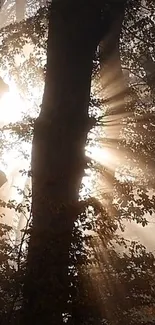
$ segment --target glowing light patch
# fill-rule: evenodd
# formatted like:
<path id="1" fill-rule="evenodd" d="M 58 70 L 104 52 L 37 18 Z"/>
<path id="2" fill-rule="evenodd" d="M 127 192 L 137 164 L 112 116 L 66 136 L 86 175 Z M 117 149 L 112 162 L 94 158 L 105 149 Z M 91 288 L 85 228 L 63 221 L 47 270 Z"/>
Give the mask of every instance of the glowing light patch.
<path id="1" fill-rule="evenodd" d="M 22 117 L 22 113 L 26 110 L 27 106 L 26 104 L 19 94 L 19 93 L 15 85 L 12 81 L 10 81 L 8 82 L 9 88 L 9 92 L 6 92 L 2 97 L 0 100 L 0 122 L 4 124 L 7 124 L 11 122 L 15 122 L 21 118 Z"/>
<path id="2" fill-rule="evenodd" d="M 104 166 L 111 170 L 115 170 L 115 169 L 117 166 L 117 156 L 115 156 L 113 151 L 107 148 L 102 148 L 93 146 L 95 147 L 93 147 L 88 148 L 88 150 L 87 155 L 94 160 Z"/>

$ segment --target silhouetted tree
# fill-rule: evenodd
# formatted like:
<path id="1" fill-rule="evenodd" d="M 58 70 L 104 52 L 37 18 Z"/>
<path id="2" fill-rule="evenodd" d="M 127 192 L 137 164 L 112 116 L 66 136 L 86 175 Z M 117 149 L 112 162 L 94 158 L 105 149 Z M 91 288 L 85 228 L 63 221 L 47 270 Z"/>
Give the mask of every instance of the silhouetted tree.
<path id="1" fill-rule="evenodd" d="M 28 255 L 27 272 L 24 291 L 24 312 L 22 316 L 26 324 L 36 323 L 41 324 L 61 324 L 66 317 L 71 324 L 80 324 L 87 323 L 92 324 L 109 322 L 116 325 L 118 321 L 135 324 L 131 311 L 134 305 L 139 309 L 139 303 L 132 296 L 132 291 L 136 292 L 138 298 L 146 307 L 149 301 L 141 299 L 141 291 L 148 292 L 151 288 L 150 283 L 147 288 L 143 285 L 148 277 L 147 268 L 151 274 L 149 280 L 154 285 L 152 275 L 154 271 L 153 257 L 140 248 L 137 256 L 119 255 L 116 251 L 109 248 L 112 241 L 119 242 L 116 231 L 123 228 L 123 220 L 135 220 L 145 225 L 145 212 L 154 211 L 154 199 L 150 200 L 146 186 L 129 181 L 121 181 L 116 178 L 115 171 L 112 173 L 98 164 L 93 164 L 84 154 L 88 132 L 95 120 L 89 117 L 88 110 L 90 99 L 90 87 L 92 70 L 96 49 L 100 40 L 105 39 L 118 28 L 114 35 L 118 38 L 111 37 L 102 53 L 103 72 L 102 77 L 103 85 L 112 65 L 116 80 L 120 80 L 119 87 L 120 93 L 108 98 L 102 98 L 102 109 L 109 107 L 103 117 L 98 122 L 104 125 L 104 121 L 110 117 L 126 111 L 129 120 L 126 121 L 126 133 L 134 130 L 133 141 L 112 139 L 105 139 L 106 146 L 116 145 L 128 163 L 133 161 L 128 154 L 128 148 L 133 149 L 133 157 L 137 156 L 136 165 L 137 167 L 143 154 L 138 146 L 137 137 L 141 129 L 137 132 L 134 126 L 135 118 L 135 113 L 141 100 L 136 86 L 128 87 L 130 92 L 122 91 L 123 81 L 119 51 L 121 47 L 121 59 L 126 68 L 131 68 L 126 64 L 132 58 L 131 63 L 135 73 L 139 70 L 133 53 L 127 52 L 128 38 L 120 36 L 121 27 L 117 25 L 120 11 L 126 4 L 122 1 L 106 3 L 102 8 L 102 2 L 81 2 L 74 4 L 70 1 L 53 3 L 50 19 L 47 55 L 46 78 L 44 95 L 41 113 L 35 123 L 32 160 L 33 206 L 33 223 Z M 27 88 L 28 83 L 25 79 L 25 73 L 31 77 L 35 74 L 35 79 L 32 83 L 39 82 L 40 76 L 44 75 L 44 71 L 41 65 L 41 60 L 36 61 L 32 59 L 22 65 L 23 73 L 14 67 L 14 48 L 22 49 L 25 39 L 31 39 L 35 46 L 39 40 L 41 48 L 46 52 L 46 36 L 48 23 L 46 9 L 37 13 L 36 17 L 27 21 L 30 30 L 26 29 L 26 24 L 21 24 L 23 32 L 21 38 L 22 42 L 10 41 L 8 46 L 7 38 L 10 31 L 6 28 L 4 35 L 3 61 L 10 54 L 12 67 L 8 67 L 14 74 L 20 89 Z M 112 193 L 101 191 L 100 200 L 79 201 L 79 191 L 84 170 L 92 166 L 104 181 L 112 182 Z M 28 119 L 23 122 L 8 126 L 22 138 L 26 135 L 28 139 L 32 137 L 33 119 Z M 141 1 L 137 1 L 125 17 L 126 27 L 123 22 L 123 31 L 129 29 L 130 18 L 137 17 L 137 10 Z M 85 236 L 74 225 L 78 223 L 83 225 L 83 230 L 95 232 L 95 236 Z M 124 294 L 119 296 L 116 284 L 119 277 L 119 285 L 126 288 Z M 112 291 L 104 285 L 108 273 L 112 286 Z M 102 288 L 100 304 L 96 293 L 96 288 Z M 112 112 L 112 106 L 123 97 L 123 105 L 117 105 Z M 92 107 L 100 100 L 91 97 Z M 143 117 L 145 104 L 138 107 Z M 89 276 L 89 265 L 91 272 L 95 266 L 96 273 Z M 95 237 L 100 239 L 102 244 L 95 243 Z M 107 263 L 102 256 L 110 256 Z M 119 122 L 119 134 L 121 128 L 122 116 Z M 111 63 L 106 65 L 108 55 Z M 111 315 L 107 315 L 107 309 L 111 310 Z M 132 38 L 137 37 L 135 29 Z M 146 150 L 146 157 L 149 162 L 149 155 Z M 128 103 L 127 96 L 133 99 Z M 154 298 L 154 291 L 152 291 L 152 302 Z M 122 24 L 123 13 L 119 24 Z M 134 196 L 137 190 L 139 197 Z M 91 221 L 87 218 L 91 213 Z M 133 272 L 136 280 L 132 279 Z M 102 206 L 106 200 L 106 207 Z M 134 3 L 129 1 L 128 6 Z M 146 130 L 143 134 L 145 140 Z M 119 269 L 121 264 L 123 272 Z M 113 90 L 112 83 L 109 87 Z"/>

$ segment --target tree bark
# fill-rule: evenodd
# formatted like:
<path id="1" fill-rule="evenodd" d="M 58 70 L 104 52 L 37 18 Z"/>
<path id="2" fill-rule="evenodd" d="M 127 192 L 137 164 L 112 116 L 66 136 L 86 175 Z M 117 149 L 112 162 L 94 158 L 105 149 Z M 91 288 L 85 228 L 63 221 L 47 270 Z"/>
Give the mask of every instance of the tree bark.
<path id="1" fill-rule="evenodd" d="M 27 267 L 27 275 L 24 290 L 24 324 L 49 325 L 62 324 L 63 320 L 62 314 L 67 312 L 67 306 L 69 282 L 68 275 L 69 253 L 74 223 L 77 217 L 79 190 L 84 171 L 87 166 L 85 155 L 85 147 L 89 125 L 88 107 L 89 103 L 93 59 L 98 42 L 98 33 L 100 21 L 100 10 L 96 7 L 95 2 L 81 1 L 76 2 L 68 0 L 53 3 L 50 19 L 47 56 L 47 69 L 42 108 L 40 115 L 36 121 L 35 125 L 32 155 L 32 199 L 33 225 L 29 247 Z"/>

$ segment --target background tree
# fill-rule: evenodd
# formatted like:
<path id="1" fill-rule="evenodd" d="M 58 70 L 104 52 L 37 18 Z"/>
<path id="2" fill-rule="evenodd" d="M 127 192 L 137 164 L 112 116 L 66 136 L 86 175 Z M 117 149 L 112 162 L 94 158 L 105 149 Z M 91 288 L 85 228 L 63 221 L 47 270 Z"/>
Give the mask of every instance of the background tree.
<path id="1" fill-rule="evenodd" d="M 17 22 L 19 22 L 25 18 L 25 12 L 26 4 L 26 0 L 21 0 L 23 1 L 16 0 L 16 18 Z"/>

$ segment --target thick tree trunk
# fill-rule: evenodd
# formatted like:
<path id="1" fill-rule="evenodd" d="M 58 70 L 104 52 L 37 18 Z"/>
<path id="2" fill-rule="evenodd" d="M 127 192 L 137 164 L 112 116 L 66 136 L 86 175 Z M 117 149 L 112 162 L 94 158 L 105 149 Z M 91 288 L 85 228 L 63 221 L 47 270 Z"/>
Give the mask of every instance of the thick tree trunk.
<path id="1" fill-rule="evenodd" d="M 65 1 L 59 1 L 53 6 L 50 18 L 47 58 L 47 70 L 42 109 L 39 117 L 36 121 L 34 135 L 32 155 L 32 174 L 33 228 L 28 253 L 27 278 L 24 291 L 24 312 L 25 324 L 58 325 L 62 324 L 62 313 L 65 313 L 68 297 L 68 274 L 69 252 L 72 236 L 72 229 L 78 213 L 78 198 L 80 185 L 86 165 L 85 152 L 85 147 L 89 123 L 88 111 L 93 57 L 98 43 L 97 37 L 100 20 L 100 10 L 86 1 Z"/>

